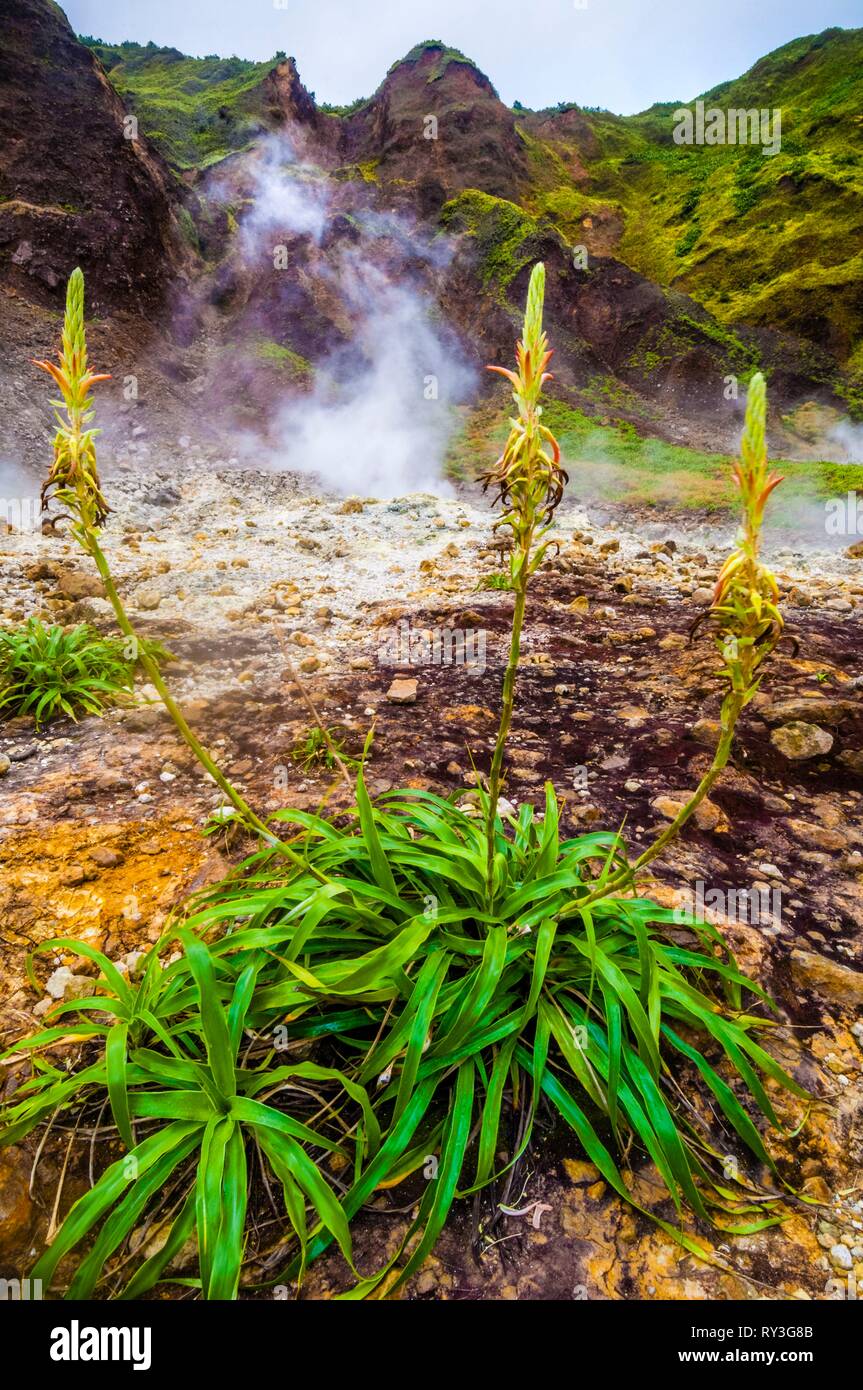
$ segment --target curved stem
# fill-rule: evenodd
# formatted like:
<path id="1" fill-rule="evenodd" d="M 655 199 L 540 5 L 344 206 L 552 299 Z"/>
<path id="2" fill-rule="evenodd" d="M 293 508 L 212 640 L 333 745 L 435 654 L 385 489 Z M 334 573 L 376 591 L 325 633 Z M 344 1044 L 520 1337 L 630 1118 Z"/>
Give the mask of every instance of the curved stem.
<path id="1" fill-rule="evenodd" d="M 518 588 L 516 589 L 508 661 L 503 683 L 501 716 L 488 782 L 488 805 L 486 818 L 487 850 L 486 878 L 489 902 L 494 898 L 493 881 L 495 843 L 495 828 L 504 754 L 513 716 L 516 683 L 520 654 L 520 645 L 526 607 L 530 542 L 529 536 L 524 549 L 524 560 L 521 568 Z"/>
<path id="2" fill-rule="evenodd" d="M 723 713 L 722 732 L 711 766 L 699 783 L 695 791 L 671 823 L 639 857 L 634 864 L 613 875 L 585 898 L 579 900 L 573 906 L 583 908 L 607 896 L 615 890 L 631 883 L 635 875 L 662 852 L 677 836 L 709 793 L 722 774 L 728 762 L 732 748 L 736 726 L 744 704 L 743 694 L 736 693 L 729 698 Z"/>
<path id="3" fill-rule="evenodd" d="M 329 882 L 328 878 L 304 860 L 291 847 L 274 835 L 271 830 L 256 814 L 224 775 L 189 726 L 181 709 L 172 696 L 162 676 L 157 663 L 147 654 L 146 645 L 137 635 L 117 591 L 107 560 L 92 531 L 86 528 L 83 533 L 84 542 L 99 572 L 108 598 L 122 632 L 135 643 L 137 659 L 152 683 L 181 736 L 202 766 L 238 812 L 247 828 L 262 836 L 270 846 L 297 866 L 307 870 L 322 883 Z"/>
<path id="4" fill-rule="evenodd" d="M 647 850 L 643 852 L 633 867 L 633 871 L 637 871 L 656 857 L 675 838 L 710 792 L 726 767 L 733 743 L 734 729 L 739 712 L 738 708 L 731 726 L 723 731 L 712 765 L 701 781 L 690 799 L 682 808 L 675 819 Z"/>

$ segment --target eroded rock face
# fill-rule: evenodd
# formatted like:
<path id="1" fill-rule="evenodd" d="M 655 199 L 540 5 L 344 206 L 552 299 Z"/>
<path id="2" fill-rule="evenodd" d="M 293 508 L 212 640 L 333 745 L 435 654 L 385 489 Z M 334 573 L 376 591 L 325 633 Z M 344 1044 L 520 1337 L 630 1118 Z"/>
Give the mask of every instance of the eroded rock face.
<path id="1" fill-rule="evenodd" d="M 80 263 L 87 278 L 90 312 L 102 314 L 120 309 L 134 313 L 160 312 L 167 284 L 180 269 L 186 255 L 175 215 L 179 191 L 163 162 L 144 138 L 126 139 L 125 109 L 94 55 L 77 40 L 61 9 L 47 0 L 4 0 L 0 52 L 0 279 L 36 303 L 60 305 L 69 273 Z"/>
<path id="2" fill-rule="evenodd" d="M 376 158 L 380 176 L 391 182 L 401 178 L 413 184 L 425 182 L 426 198 L 433 198 L 431 184 L 438 185 L 437 205 L 456 191 L 471 187 L 510 200 L 530 181 L 524 143 L 518 136 L 514 114 L 499 98 L 489 79 L 468 61 L 448 61 L 438 48 L 429 47 L 395 65 L 367 106 L 347 121 L 342 149 L 346 158 L 358 162 Z M 427 126 L 428 116 L 433 115 L 437 126 Z"/>

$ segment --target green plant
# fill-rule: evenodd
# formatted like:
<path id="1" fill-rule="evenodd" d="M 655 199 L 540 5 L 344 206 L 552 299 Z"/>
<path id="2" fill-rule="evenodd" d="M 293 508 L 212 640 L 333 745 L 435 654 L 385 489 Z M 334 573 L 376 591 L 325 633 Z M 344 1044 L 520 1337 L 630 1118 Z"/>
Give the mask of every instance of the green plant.
<path id="1" fill-rule="evenodd" d="M 486 875 L 486 840 L 482 820 L 428 793 L 394 793 L 372 808 L 359 785 L 358 824 L 337 835 L 330 824 L 304 818 L 323 868 L 369 879 L 385 903 L 374 929 L 387 932 L 379 947 L 362 959 L 410 969 L 396 996 L 373 1012 L 371 1053 L 361 1044 L 358 1080 L 377 1085 L 384 1134 L 379 1154 L 344 1200 L 350 1218 L 374 1190 L 416 1170 L 430 1153 L 439 1153 L 437 1182 L 427 1185 L 416 1220 L 389 1265 L 359 1286 L 366 1295 L 398 1268 L 398 1283 L 415 1271 L 435 1243 L 455 1196 L 504 1185 L 527 1147 L 542 1103 L 555 1108 L 614 1190 L 632 1200 L 623 1175 L 600 1131 L 599 1115 L 621 1148 L 633 1141 L 653 1158 L 679 1213 L 686 1203 L 701 1217 L 743 1219 L 742 1231 L 775 1221 L 742 1186 L 736 1200 L 723 1177 L 722 1162 L 694 1111 L 682 1105 L 670 1058 L 686 1059 L 744 1143 L 772 1168 L 763 1140 L 726 1079 L 734 1074 L 772 1124 L 779 1122 L 757 1071 L 799 1096 L 804 1093 L 751 1035 L 765 1024 L 741 1007 L 745 991 L 764 1003 L 763 991 L 742 975 L 715 929 L 643 899 L 608 897 L 592 911 L 580 908 L 623 856 L 620 837 L 604 832 L 561 840 L 556 797 L 549 786 L 542 821 L 526 806 L 500 836 L 497 892 L 489 908 Z M 304 1023 L 310 1035 L 332 1030 L 335 1020 L 322 1007 L 336 972 L 323 948 L 320 965 L 311 957 L 306 985 L 286 975 L 277 990 L 261 992 L 260 1003 L 294 1010 L 318 996 Z M 363 974 L 367 993 L 351 1000 L 368 1008 L 387 975 Z M 662 936 L 670 923 L 691 929 L 692 945 L 677 945 Z M 340 1023 L 345 1034 L 354 1037 L 362 1015 L 346 1012 Z M 690 1249 L 704 1253 L 696 1241 L 662 1221 Z M 243 889 L 230 906 L 233 919 L 245 910 Z"/>
<path id="2" fill-rule="evenodd" d="M 565 481 L 555 443 L 540 419 L 538 401 L 546 365 L 541 268 L 533 274 L 514 387 L 520 415 L 492 476 L 512 535 L 513 624 L 502 715 L 490 776 L 476 807 L 421 791 L 396 791 L 372 802 L 359 768 L 354 808 L 331 819 L 289 809 L 273 817 L 289 840 L 265 843 L 234 875 L 187 906 L 184 919 L 151 953 L 136 991 L 98 954 L 71 941 L 52 944 L 97 959 L 102 971 L 95 998 L 59 1005 L 43 1032 L 9 1050 L 3 1061 L 29 1054 L 34 1070 L 5 1108 L 0 1143 L 14 1142 L 60 1109 L 109 1107 L 129 1155 L 110 1166 L 71 1210 L 35 1272 L 50 1283 L 63 1256 L 94 1237 L 66 1292 L 72 1298 L 92 1291 L 111 1257 L 152 1209 L 171 1232 L 158 1254 L 127 1250 L 116 1269 L 140 1262 L 124 1292 L 131 1297 L 171 1274 L 171 1261 L 195 1228 L 203 1297 L 234 1297 L 242 1279 L 243 1234 L 253 1172 L 274 1173 L 284 1190 L 284 1228 L 267 1248 L 251 1222 L 248 1250 L 259 1280 L 295 1278 L 335 1240 L 357 1281 L 345 1297 L 382 1296 L 408 1279 L 431 1252 L 456 1198 L 484 1192 L 492 1210 L 505 1201 L 543 1114 L 556 1113 L 612 1188 L 643 1212 L 625 1172 L 637 1155 L 653 1161 L 670 1201 L 646 1212 L 691 1253 L 724 1264 L 679 1223 L 685 1211 L 731 1235 L 757 1231 L 778 1221 L 778 1187 L 766 1194 L 743 1171 L 732 1181 L 709 1120 L 714 1106 L 739 1142 L 782 1183 L 753 1114 L 782 1129 L 781 1101 L 807 1094 L 761 1043 L 772 1001 L 741 970 L 715 927 L 633 893 L 636 871 L 670 841 L 668 831 L 630 866 L 621 834 L 603 831 L 562 838 L 556 790 L 547 785 L 544 813 L 503 814 L 498 782 L 513 708 L 528 581 L 544 554 L 546 528 Z M 672 829 L 677 834 L 727 760 L 736 720 L 781 633 L 773 579 L 757 555 L 763 507 L 776 481 L 766 471 L 763 380 L 752 380 L 738 481 L 745 505 L 741 544 L 722 571 L 710 617 L 718 626 L 724 681 L 722 754 Z M 349 1226 L 375 1193 L 405 1183 L 417 1214 L 385 1265 L 359 1275 L 352 1262 Z M 54 1043 L 71 1038 L 91 1054 L 71 1075 L 44 1056 Z M 330 1154 L 342 1167 L 338 1200 L 321 1172 Z M 277 1064 L 277 1037 L 300 1060 Z M 171 963 L 163 959 L 177 934 L 184 953 Z M 298 1105 L 302 1119 L 257 1098 Z M 253 1141 L 263 1154 L 254 1170 L 247 1161 Z"/>
<path id="3" fill-rule="evenodd" d="M 343 766 L 354 773 L 360 767 L 360 761 L 345 752 L 346 732 L 342 726 L 331 726 L 327 728 L 315 726 L 309 729 L 305 737 L 291 752 L 292 759 L 297 762 L 307 771 L 323 767 L 330 771 Z"/>
<path id="4" fill-rule="evenodd" d="M 99 1227 L 99 1237 L 76 1271 L 67 1297 L 88 1297 L 105 1261 L 138 1222 L 166 1204 L 176 1213 L 167 1245 L 140 1266 L 124 1296 L 136 1296 L 158 1279 L 194 1227 L 193 1188 L 201 1252 L 204 1191 L 217 1192 L 225 1154 L 212 1159 L 204 1144 L 231 1138 L 234 1160 L 214 1222 L 226 1246 L 219 1283 L 201 1253 L 203 1296 L 224 1296 L 235 1287 L 244 1198 L 240 1127 L 250 1125 L 280 1179 L 270 1130 L 287 1135 L 320 1164 L 327 1153 L 354 1148 L 353 1178 L 336 1214 L 295 1152 L 300 1190 L 284 1200 L 298 1248 L 288 1271 L 294 1277 L 334 1239 L 349 1253 L 346 1227 L 376 1190 L 407 1181 L 437 1153 L 437 1180 L 426 1185 L 415 1222 L 387 1265 L 359 1280 L 355 1297 L 409 1278 L 434 1245 L 455 1197 L 491 1187 L 503 1203 L 542 1107 L 553 1106 L 616 1192 L 633 1201 L 602 1128 L 623 1148 L 634 1142 L 654 1160 L 679 1214 L 686 1205 L 730 1231 L 754 1231 L 777 1220 L 744 1178 L 735 1197 L 706 1125 L 680 1100 L 671 1057 L 700 1077 L 730 1126 L 761 1162 L 774 1167 L 756 1127 L 727 1079 L 734 1074 L 771 1124 L 779 1121 L 758 1073 L 800 1096 L 804 1093 L 752 1036 L 766 1025 L 743 1008 L 743 995 L 766 1003 L 762 990 L 742 976 L 716 929 L 644 899 L 610 898 L 588 912 L 578 907 L 623 855 L 620 838 L 605 831 L 562 840 L 551 786 L 541 821 L 528 806 L 508 822 L 494 911 L 487 910 L 483 820 L 429 793 L 394 793 L 372 806 L 359 775 L 356 816 L 342 827 L 299 811 L 279 814 L 302 827 L 310 860 L 333 881 L 322 888 L 309 873 L 291 876 L 272 850 L 257 855 L 241 878 L 210 893 L 185 924 L 183 960 L 161 970 L 154 950 L 135 993 L 100 956 L 102 994 L 56 1008 L 55 1013 L 112 1013 L 115 1022 L 53 1026 L 25 1045 L 32 1054 L 67 1036 L 105 1037 L 104 1055 L 72 1076 L 49 1064 L 7 1113 L 3 1142 L 14 1142 L 59 1107 L 84 1102 L 94 1115 L 105 1091 L 134 1164 L 115 1163 L 75 1206 L 35 1274 L 50 1282 L 60 1258 Z M 265 1118 L 235 1097 L 255 1098 L 266 1089 L 303 1094 L 303 1082 L 327 1082 L 340 1144 L 312 1126 L 314 1113 Z M 325 1054 L 322 1064 L 279 1067 L 272 1041 L 281 1028 L 296 1047 L 313 1041 Z M 654 1218 L 695 1254 L 706 1253 L 696 1240 L 654 1212 Z M 243 1028 L 257 1064 L 237 1068 L 237 1040 Z M 670 943 L 662 930 L 670 924 L 692 930 L 692 945 Z M 215 932 L 219 937 L 208 950 L 196 936 Z M 132 1124 L 148 1126 L 146 1139 L 130 1133 Z M 80 952 L 77 942 L 50 945 Z"/>
<path id="5" fill-rule="evenodd" d="M 511 591 L 511 581 L 509 576 L 502 572 L 494 572 L 481 578 L 477 586 L 477 590 L 500 591 Z"/>
<path id="6" fill-rule="evenodd" d="M 683 257 L 687 255 L 697 243 L 702 233 L 701 225 L 696 221 L 692 221 L 682 236 L 675 245 L 674 251 L 677 257 Z"/>
<path id="7" fill-rule="evenodd" d="M 107 706 L 130 698 L 133 689 L 135 661 L 128 658 L 128 643 L 119 639 L 102 637 L 92 626 L 83 623 L 67 630 L 57 625 L 48 627 L 32 616 L 22 628 L 0 631 L 0 718 L 32 714 L 37 726 L 65 714 L 74 720 L 81 714 L 102 714 Z"/>
<path id="8" fill-rule="evenodd" d="M 300 1059 L 276 1065 L 273 1038 L 246 1037 L 247 1019 L 265 952 L 254 951 L 230 980 L 218 977 L 218 959 L 199 938 L 183 933 L 184 957 L 166 969 L 157 949 L 149 953 L 137 987 L 124 978 L 104 955 L 71 940 L 49 943 L 85 955 L 101 967 L 96 998 L 58 1005 L 53 1015 L 93 1012 L 112 1021 L 80 1021 L 47 1029 L 25 1045 L 40 1063 L 24 1097 L 8 1110 L 3 1141 L 22 1139 L 41 1119 L 76 1104 L 98 1121 L 106 1092 L 117 1130 L 127 1150 L 71 1208 L 57 1236 L 35 1265 L 34 1276 L 50 1284 L 60 1261 L 86 1241 L 90 1248 L 80 1257 L 66 1296 L 73 1299 L 92 1298 L 109 1258 L 144 1221 L 160 1235 L 152 1254 L 140 1251 L 137 1270 L 114 1285 L 114 1295 L 133 1299 L 150 1290 L 190 1237 L 196 1235 L 199 1273 L 194 1282 L 206 1299 L 236 1298 L 245 1245 L 249 1182 L 246 1147 L 253 1140 L 258 1161 L 282 1187 L 285 1219 L 291 1224 L 303 1253 L 307 1242 L 306 1203 L 351 1264 L 351 1238 L 342 1208 L 306 1148 L 346 1159 L 351 1146 L 358 1162 L 374 1154 L 379 1132 L 365 1090 L 333 1070 Z M 104 1038 L 102 1056 L 70 1076 L 37 1054 L 71 1032 L 76 1040 Z M 365 1120 L 353 1139 L 337 1110 L 314 1130 L 295 1115 L 298 1109 L 311 1118 L 319 1110 L 320 1091 L 334 1081 L 356 1102 Z M 272 1103 L 289 1095 L 291 1114 Z"/>
<path id="9" fill-rule="evenodd" d="M 503 683 L 501 716 L 489 776 L 487 820 L 487 884 L 492 899 L 495 891 L 495 824 L 505 748 L 512 720 L 515 687 L 529 581 L 545 557 L 549 544 L 545 539 L 556 508 L 562 497 L 567 476 L 560 466 L 560 450 L 554 435 L 542 422 L 541 391 L 551 374 L 545 371 L 552 355 L 542 326 L 546 269 L 539 262 L 531 273 L 522 339 L 517 344 L 517 371 L 495 366 L 488 368 L 510 380 L 518 412 L 503 451 L 493 469 L 483 477 L 484 489 L 491 487 L 506 511 L 496 526 L 508 528 L 512 539 L 509 581 L 515 595 L 509 655 Z"/>

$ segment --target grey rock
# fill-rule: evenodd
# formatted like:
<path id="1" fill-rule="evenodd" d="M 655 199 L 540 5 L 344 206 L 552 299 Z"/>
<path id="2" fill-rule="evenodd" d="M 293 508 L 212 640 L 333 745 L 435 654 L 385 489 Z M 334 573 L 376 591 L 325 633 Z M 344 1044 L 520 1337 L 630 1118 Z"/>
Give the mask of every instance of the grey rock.
<path id="1" fill-rule="evenodd" d="M 38 753 L 40 747 L 35 743 L 14 745 L 7 753 L 12 762 L 20 762 L 25 761 L 34 756 Z"/>
<path id="2" fill-rule="evenodd" d="M 834 739 L 830 733 L 816 725 L 796 720 L 772 730 L 771 743 L 788 761 L 804 761 L 827 754 L 832 750 Z"/>

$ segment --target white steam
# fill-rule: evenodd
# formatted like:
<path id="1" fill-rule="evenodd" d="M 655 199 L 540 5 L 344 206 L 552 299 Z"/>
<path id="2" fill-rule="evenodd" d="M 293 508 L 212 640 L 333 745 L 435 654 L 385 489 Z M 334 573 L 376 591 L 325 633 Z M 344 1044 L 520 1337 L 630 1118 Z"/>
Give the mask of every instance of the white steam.
<path id="1" fill-rule="evenodd" d="M 848 462 L 863 464 L 863 425 L 856 425 L 846 419 L 840 422 L 831 433 L 830 439 L 838 444 L 843 451 Z"/>
<path id="2" fill-rule="evenodd" d="M 403 216 L 372 211 L 365 206 L 345 206 L 345 184 L 333 189 L 309 166 L 295 163 L 289 140 L 275 136 L 253 164 L 253 202 L 240 222 L 241 250 L 246 265 L 267 263 L 281 237 L 308 236 L 316 247 L 299 273 L 314 280 L 330 303 L 335 297 L 349 342 L 316 364 L 313 390 L 288 400 L 275 410 L 266 433 L 279 444 L 255 446 L 258 459 L 263 447 L 270 467 L 314 475 L 336 492 L 391 497 L 414 491 L 450 492 L 443 475 L 444 456 L 458 419 L 454 407 L 472 393 L 476 378 L 454 336 L 435 316 L 430 277 L 449 260 L 445 240 L 430 241 Z"/>
<path id="3" fill-rule="evenodd" d="M 261 144 L 255 154 L 253 204 L 243 215 L 240 225 L 240 237 L 247 260 L 257 259 L 265 238 L 275 231 L 288 230 L 294 234 L 311 236 L 315 242 L 319 242 L 329 216 L 329 201 L 326 188 L 318 170 L 297 161 L 293 146 L 287 137 L 270 137 Z"/>
<path id="4" fill-rule="evenodd" d="M 356 335 L 351 347 L 333 355 L 318 372 L 312 395 L 288 402 L 278 415 L 277 431 L 286 442 L 279 466 L 317 475 L 336 491 L 390 497 L 413 491 L 450 491 L 442 476 L 442 463 L 454 425 L 451 404 L 463 386 L 464 369 L 452 360 L 416 293 L 397 284 L 359 255 L 343 260 L 341 284 L 355 313 Z"/>

